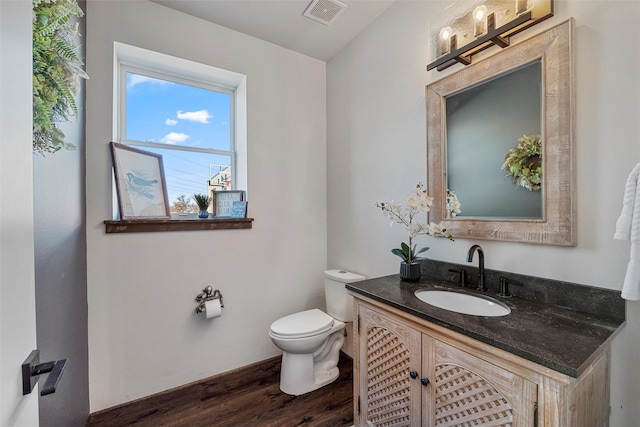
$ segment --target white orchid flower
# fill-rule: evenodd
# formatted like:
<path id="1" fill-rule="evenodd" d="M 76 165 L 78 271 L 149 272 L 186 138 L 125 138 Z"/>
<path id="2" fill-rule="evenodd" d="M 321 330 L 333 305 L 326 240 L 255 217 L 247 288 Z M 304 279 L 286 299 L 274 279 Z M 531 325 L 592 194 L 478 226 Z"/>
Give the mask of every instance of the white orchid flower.
<path id="1" fill-rule="evenodd" d="M 400 256 L 405 262 L 409 263 L 413 262 L 417 259 L 417 255 L 427 250 L 429 248 L 424 248 L 417 250 L 413 243 L 413 238 L 422 235 L 442 236 L 453 240 L 450 234 L 446 234 L 446 229 L 439 224 L 433 223 L 427 224 L 414 220 L 415 215 L 428 212 L 433 204 L 433 197 L 429 196 L 423 184 L 419 183 L 412 191 L 405 206 L 392 202 L 382 202 L 376 203 L 376 206 L 382 210 L 384 216 L 390 219 L 390 227 L 394 224 L 400 224 L 404 225 L 409 237 L 409 244 L 401 243 L 401 249 L 391 250 L 394 254 Z"/>

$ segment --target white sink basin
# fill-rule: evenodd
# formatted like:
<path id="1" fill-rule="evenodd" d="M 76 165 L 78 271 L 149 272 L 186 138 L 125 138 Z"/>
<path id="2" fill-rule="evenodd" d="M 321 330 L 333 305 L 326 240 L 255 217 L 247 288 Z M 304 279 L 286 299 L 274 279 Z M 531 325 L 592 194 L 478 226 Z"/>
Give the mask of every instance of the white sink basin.
<path id="1" fill-rule="evenodd" d="M 426 303 L 447 310 L 470 315 L 495 317 L 500 316 L 505 316 L 511 312 L 510 308 L 496 299 L 482 295 L 473 295 L 459 292 L 430 289 L 428 290 L 421 290 L 414 292 L 417 298 Z"/>

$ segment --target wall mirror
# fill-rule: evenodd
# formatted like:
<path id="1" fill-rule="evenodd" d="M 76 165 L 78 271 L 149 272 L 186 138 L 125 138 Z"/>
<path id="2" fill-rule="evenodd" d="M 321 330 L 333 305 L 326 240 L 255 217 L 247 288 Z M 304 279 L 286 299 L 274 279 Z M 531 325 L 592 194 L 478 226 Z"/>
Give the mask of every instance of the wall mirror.
<path id="1" fill-rule="evenodd" d="M 573 19 L 559 25 L 433 83 L 426 87 L 427 122 L 428 189 L 434 200 L 429 220 L 442 223 L 457 238 L 474 238 L 568 246 L 576 246 L 576 236 L 573 122 L 574 112 L 573 58 L 572 43 Z M 505 159 L 519 144 L 528 146 L 512 158 L 523 161 L 525 174 L 516 173 L 518 180 L 508 174 Z M 457 214 L 451 201 L 454 193 L 461 211 Z M 541 171 L 536 176 L 531 170 Z"/>

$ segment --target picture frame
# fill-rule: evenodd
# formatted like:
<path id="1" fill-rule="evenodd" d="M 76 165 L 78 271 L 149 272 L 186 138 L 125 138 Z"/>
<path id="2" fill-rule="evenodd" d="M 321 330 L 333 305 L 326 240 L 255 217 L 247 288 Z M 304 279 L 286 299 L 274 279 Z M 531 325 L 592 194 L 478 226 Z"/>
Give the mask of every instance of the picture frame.
<path id="1" fill-rule="evenodd" d="M 231 217 L 233 210 L 233 201 L 245 201 L 245 191 L 241 190 L 231 190 L 229 191 L 212 191 L 213 216 L 218 217 Z"/>
<path id="2" fill-rule="evenodd" d="M 232 207 L 231 216 L 233 218 L 246 218 L 247 214 L 247 201 L 238 201 L 234 200 L 232 203 Z"/>
<path id="3" fill-rule="evenodd" d="M 111 150 L 120 218 L 125 220 L 138 219 L 170 219 L 170 208 L 167 193 L 162 156 L 158 154 L 142 150 L 112 141 L 110 145 Z"/>

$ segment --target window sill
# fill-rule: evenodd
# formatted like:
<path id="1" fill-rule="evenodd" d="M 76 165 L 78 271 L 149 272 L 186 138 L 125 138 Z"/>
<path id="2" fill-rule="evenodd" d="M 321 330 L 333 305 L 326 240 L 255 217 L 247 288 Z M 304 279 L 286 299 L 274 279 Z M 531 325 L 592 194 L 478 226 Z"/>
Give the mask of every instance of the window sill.
<path id="1" fill-rule="evenodd" d="M 106 233 L 158 232 L 175 231 L 206 230 L 241 229 L 251 229 L 254 218 L 212 218 L 210 219 L 151 219 L 129 220 L 104 220 Z"/>

